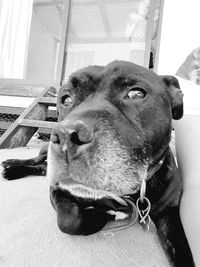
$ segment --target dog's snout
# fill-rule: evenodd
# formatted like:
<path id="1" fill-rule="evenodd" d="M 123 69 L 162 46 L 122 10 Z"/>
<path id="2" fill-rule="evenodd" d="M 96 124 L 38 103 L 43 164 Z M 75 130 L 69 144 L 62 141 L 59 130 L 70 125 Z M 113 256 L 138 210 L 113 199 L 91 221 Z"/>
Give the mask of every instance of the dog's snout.
<path id="1" fill-rule="evenodd" d="M 83 145 L 91 143 L 93 139 L 93 128 L 88 124 L 83 121 L 77 120 L 79 121 L 66 121 L 59 123 L 53 131 L 51 135 L 51 143 L 56 144 L 60 145 L 60 146 L 63 151 L 67 149 L 68 153 L 75 154 L 79 147 L 83 146 Z"/>

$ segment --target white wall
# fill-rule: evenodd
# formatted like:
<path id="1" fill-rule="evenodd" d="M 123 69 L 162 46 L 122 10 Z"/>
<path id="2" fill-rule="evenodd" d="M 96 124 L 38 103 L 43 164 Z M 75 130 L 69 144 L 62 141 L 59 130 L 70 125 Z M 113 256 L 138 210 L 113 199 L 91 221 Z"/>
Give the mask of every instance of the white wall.
<path id="1" fill-rule="evenodd" d="M 200 35 L 199 31 L 200 25 L 200 0 L 165 0 L 164 3 L 163 18 L 161 32 L 160 49 L 158 61 L 158 68 L 157 72 L 160 74 L 175 74 L 179 67 L 183 62 L 189 53 L 195 48 L 200 47 Z"/>

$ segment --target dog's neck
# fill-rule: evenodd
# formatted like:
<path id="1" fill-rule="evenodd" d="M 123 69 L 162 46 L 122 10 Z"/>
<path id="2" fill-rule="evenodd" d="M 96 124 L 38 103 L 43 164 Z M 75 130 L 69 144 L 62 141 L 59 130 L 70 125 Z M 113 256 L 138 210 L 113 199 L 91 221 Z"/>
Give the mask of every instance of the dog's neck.
<path id="1" fill-rule="evenodd" d="M 101 232 L 104 234 L 111 233 L 125 229 L 133 226 L 138 220 L 138 213 L 137 208 L 135 204 L 135 200 L 139 197 L 139 191 L 134 194 L 135 195 L 125 197 L 126 201 L 132 206 L 132 213 L 128 213 L 115 211 L 111 211 L 113 216 L 114 214 L 115 216 L 115 220 L 108 222 Z M 146 181 L 150 180 L 159 170 L 161 167 L 165 159 L 165 153 L 163 153 L 162 157 L 161 157 L 150 164 L 147 174 L 147 176 Z"/>

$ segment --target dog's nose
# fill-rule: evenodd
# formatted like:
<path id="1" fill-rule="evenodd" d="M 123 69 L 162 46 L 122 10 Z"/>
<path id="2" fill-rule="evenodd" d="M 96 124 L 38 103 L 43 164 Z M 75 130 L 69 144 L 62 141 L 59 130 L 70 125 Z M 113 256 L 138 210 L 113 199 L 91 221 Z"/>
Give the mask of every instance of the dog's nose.
<path id="1" fill-rule="evenodd" d="M 82 152 L 82 151 L 86 144 L 90 144 L 92 142 L 94 133 L 93 130 L 92 126 L 88 124 L 81 120 L 73 120 L 75 121 L 69 120 L 65 120 L 67 121 L 60 122 L 52 132 L 51 137 L 51 142 L 54 144 L 60 145 L 59 146 L 62 152 L 66 152 L 72 156 L 72 157 L 78 153 L 76 152 Z"/>

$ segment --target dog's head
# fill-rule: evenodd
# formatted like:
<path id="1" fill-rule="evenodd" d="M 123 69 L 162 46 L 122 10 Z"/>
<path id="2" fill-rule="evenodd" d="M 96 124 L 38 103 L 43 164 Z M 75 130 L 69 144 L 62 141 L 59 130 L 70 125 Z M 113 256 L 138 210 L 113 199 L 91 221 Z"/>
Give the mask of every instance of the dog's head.
<path id="1" fill-rule="evenodd" d="M 183 114 L 182 94 L 177 79 L 170 76 L 159 76 L 149 70 L 129 62 L 115 61 L 104 67 L 92 66 L 82 69 L 72 74 L 67 84 L 62 86 L 59 93 L 57 106 L 59 122 L 52 134 L 48 154 L 48 168 L 47 172 L 50 182 L 50 195 L 51 201 L 57 213 L 58 224 L 61 230 L 70 234 L 90 234 L 99 231 L 114 214 L 109 211 L 128 209 L 123 199 L 123 195 L 134 194 L 139 188 L 142 180 L 146 177 L 148 168 L 150 164 L 161 157 L 168 146 L 171 135 L 171 125 L 172 119 L 180 119 Z"/>

